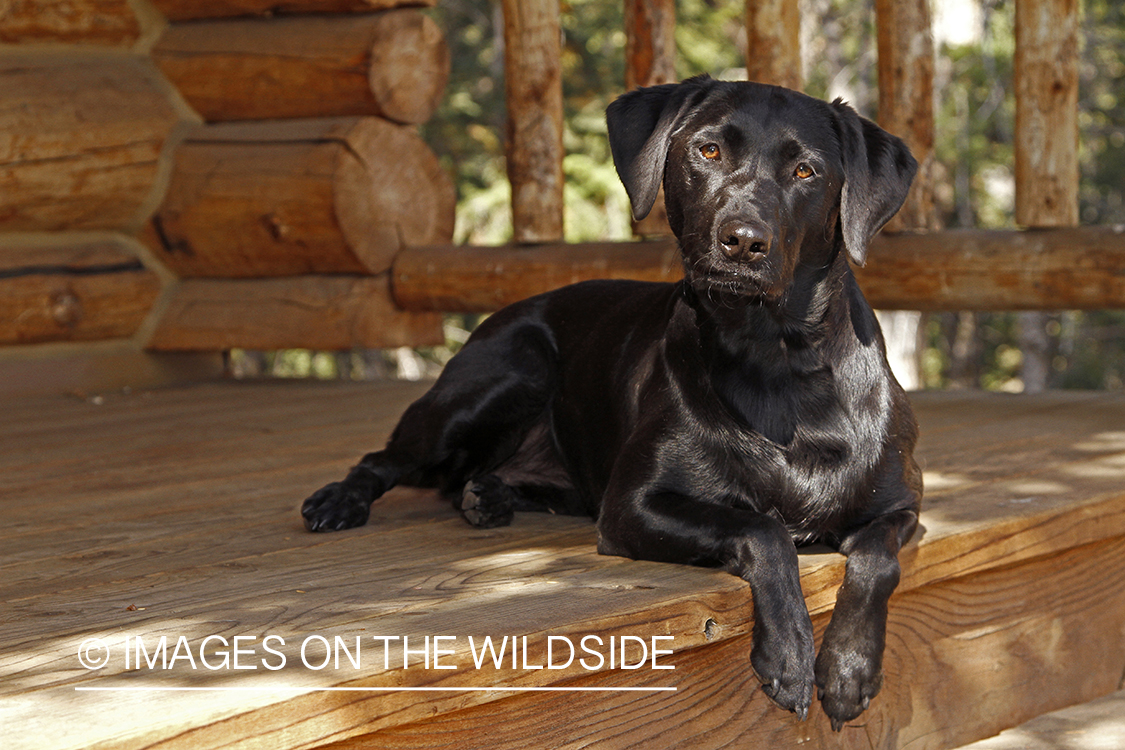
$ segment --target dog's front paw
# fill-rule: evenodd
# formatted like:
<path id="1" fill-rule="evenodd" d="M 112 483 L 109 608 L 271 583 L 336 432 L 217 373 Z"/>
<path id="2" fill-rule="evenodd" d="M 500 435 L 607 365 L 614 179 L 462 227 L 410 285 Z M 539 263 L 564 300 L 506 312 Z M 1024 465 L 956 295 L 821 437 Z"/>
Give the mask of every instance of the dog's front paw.
<path id="1" fill-rule="evenodd" d="M 491 528 L 510 525 L 514 516 L 514 503 L 513 490 L 495 475 L 485 475 L 467 483 L 464 488 L 459 506 L 463 516 L 470 524 L 479 528 Z"/>
<path id="2" fill-rule="evenodd" d="M 817 657 L 815 667 L 815 678 L 822 707 L 831 722 L 834 731 L 841 731 L 845 723 L 858 717 L 868 706 L 882 686 L 881 657 L 881 648 L 875 648 L 871 642 L 855 643 L 840 643 L 838 639 L 831 639 L 827 636 Z"/>
<path id="3" fill-rule="evenodd" d="M 304 501 L 301 512 L 307 529 L 312 532 L 333 531 L 346 529 L 364 525 L 368 521 L 370 506 L 370 491 L 364 492 L 341 482 L 334 482 L 317 491 Z"/>
<path id="4" fill-rule="evenodd" d="M 751 663 L 766 695 L 780 707 L 797 714 L 802 721 L 806 718 L 812 700 L 813 686 L 813 666 L 815 653 L 812 630 L 807 613 L 802 612 L 803 617 L 798 617 L 782 629 L 763 628 L 760 622 L 755 625 Z"/>

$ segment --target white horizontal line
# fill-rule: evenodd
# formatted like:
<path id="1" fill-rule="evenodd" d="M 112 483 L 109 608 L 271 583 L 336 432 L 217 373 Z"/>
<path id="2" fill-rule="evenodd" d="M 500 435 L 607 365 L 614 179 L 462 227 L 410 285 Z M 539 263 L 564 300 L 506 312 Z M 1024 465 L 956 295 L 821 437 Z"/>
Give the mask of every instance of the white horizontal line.
<path id="1" fill-rule="evenodd" d="M 564 692 L 677 692 L 677 687 L 304 687 L 294 686 L 248 687 L 221 686 L 213 687 L 116 687 L 76 686 L 74 691 L 97 692 L 222 692 L 226 691 L 259 692 L 401 692 L 409 691 L 420 692 Z"/>

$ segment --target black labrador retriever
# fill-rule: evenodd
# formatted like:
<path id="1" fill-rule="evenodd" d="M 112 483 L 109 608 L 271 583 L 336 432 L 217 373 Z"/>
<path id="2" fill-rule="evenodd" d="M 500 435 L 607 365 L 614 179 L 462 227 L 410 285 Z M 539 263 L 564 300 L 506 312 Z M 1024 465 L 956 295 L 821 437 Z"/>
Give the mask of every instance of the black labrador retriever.
<path id="1" fill-rule="evenodd" d="M 589 281 L 521 301 L 487 318 L 427 393 L 407 409 L 384 450 L 369 454 L 340 482 L 330 484 L 306 499 L 302 511 L 308 530 L 336 530 L 365 524 L 373 501 L 398 483 L 442 487 L 470 524 L 482 527 L 509 524 L 516 509 L 596 516 L 599 553 L 639 559 L 721 567 L 750 583 L 755 613 L 750 662 L 770 699 L 805 718 L 815 686 L 835 730 L 862 712 L 880 688 L 888 601 L 899 579 L 898 551 L 916 529 L 922 478 L 912 455 L 918 430 L 905 394 L 888 369 L 881 331 L 853 276 L 848 260 L 863 264 L 868 242 L 904 201 L 917 165 L 904 144 L 838 101 L 831 104 L 779 87 L 699 78 L 629 92 L 610 105 L 607 115 L 613 157 L 637 218 L 649 213 L 663 181 L 669 222 L 681 246 L 685 279 L 678 283 Z M 796 545 L 822 541 L 847 555 L 846 573 L 818 656 L 801 588 Z"/>

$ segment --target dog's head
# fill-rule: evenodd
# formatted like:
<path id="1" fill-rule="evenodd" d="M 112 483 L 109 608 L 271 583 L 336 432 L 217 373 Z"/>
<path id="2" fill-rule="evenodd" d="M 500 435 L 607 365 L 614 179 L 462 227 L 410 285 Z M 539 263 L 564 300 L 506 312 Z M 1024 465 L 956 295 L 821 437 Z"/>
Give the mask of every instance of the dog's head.
<path id="1" fill-rule="evenodd" d="M 663 180 L 669 222 L 682 247 L 687 280 L 698 288 L 717 287 L 752 296 L 781 297 L 799 265 L 825 266 L 844 249 L 854 262 L 863 264 L 869 240 L 902 207 L 917 165 L 904 143 L 839 101 L 830 104 L 787 89 L 755 83 L 716 81 L 702 75 L 684 82 L 638 89 L 622 96 L 608 107 L 607 117 L 612 155 L 638 220 L 649 214 Z"/>

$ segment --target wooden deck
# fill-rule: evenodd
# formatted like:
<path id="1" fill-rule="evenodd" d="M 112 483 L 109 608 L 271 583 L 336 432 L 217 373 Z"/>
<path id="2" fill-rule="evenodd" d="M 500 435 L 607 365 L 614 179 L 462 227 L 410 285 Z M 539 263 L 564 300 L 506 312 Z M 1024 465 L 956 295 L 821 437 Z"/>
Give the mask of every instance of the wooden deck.
<path id="1" fill-rule="evenodd" d="M 426 387 L 414 384 L 231 383 L 121 395 L 28 398 L 0 403 L 0 719 L 7 748 L 302 748 L 334 743 L 346 748 L 673 748 L 750 747 L 947 748 L 989 736 L 1040 714 L 1118 690 L 1125 668 L 1125 395 L 1072 393 L 1025 397 L 974 394 L 920 394 L 915 399 L 923 433 L 920 450 L 927 486 L 922 531 L 903 553 L 904 578 L 891 606 L 885 688 L 859 722 L 835 736 L 817 707 L 803 724 L 771 705 L 757 688 L 747 660 L 752 601 L 744 584 L 723 572 L 597 556 L 590 521 L 543 515 L 520 515 L 510 528 L 476 531 L 427 493 L 399 489 L 375 507 L 368 527 L 337 534 L 305 534 L 296 508 L 310 491 L 342 474 L 364 450 L 380 446 L 403 407 Z M 835 554 L 803 554 L 803 584 L 818 634 L 827 621 L 843 566 Z M 473 664 L 485 636 L 510 640 L 502 664 Z M 603 664 L 586 652 L 558 670 L 585 635 L 600 635 Z M 338 638 L 360 662 L 321 663 Z M 108 646 L 108 661 L 101 669 L 84 669 L 79 657 L 104 658 L 93 637 Z M 511 662 L 511 638 L 519 638 L 518 660 Z"/>

